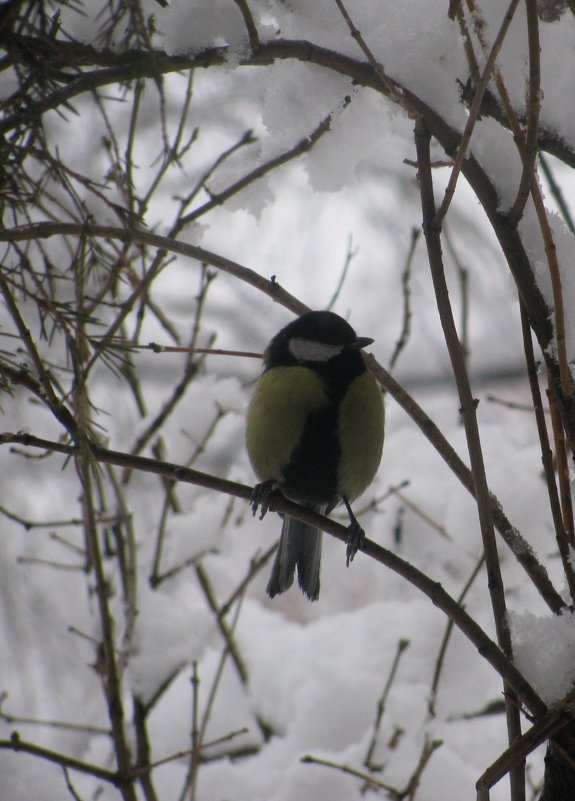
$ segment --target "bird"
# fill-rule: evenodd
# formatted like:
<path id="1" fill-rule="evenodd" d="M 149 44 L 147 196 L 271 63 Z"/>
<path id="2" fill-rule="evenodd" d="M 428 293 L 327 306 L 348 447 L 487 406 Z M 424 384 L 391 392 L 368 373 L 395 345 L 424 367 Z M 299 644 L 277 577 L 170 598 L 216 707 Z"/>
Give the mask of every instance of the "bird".
<path id="1" fill-rule="evenodd" d="M 285 498 L 322 514 L 328 514 L 342 502 L 349 515 L 347 558 L 348 565 L 366 537 L 351 509 L 351 504 L 373 481 L 381 460 L 384 437 L 384 398 L 373 375 L 368 371 L 361 351 L 375 340 L 358 336 L 350 324 L 332 311 L 318 310 L 304 313 L 280 330 L 271 340 L 263 356 L 263 372 L 256 384 L 248 406 L 246 424 L 246 446 L 249 459 L 259 482 L 254 488 L 251 499 L 253 514 L 260 508 L 262 518 L 267 511 L 269 496 L 278 489 Z M 311 602 L 319 598 L 322 531 L 285 514 L 278 548 L 266 591 L 270 599 L 290 589 L 297 571 L 299 587 Z"/>

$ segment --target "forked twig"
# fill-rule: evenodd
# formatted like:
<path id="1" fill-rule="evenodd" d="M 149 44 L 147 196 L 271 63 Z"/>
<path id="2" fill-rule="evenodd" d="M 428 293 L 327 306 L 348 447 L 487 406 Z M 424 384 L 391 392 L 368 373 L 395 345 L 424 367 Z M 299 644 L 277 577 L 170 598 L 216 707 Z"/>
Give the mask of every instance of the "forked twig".
<path id="1" fill-rule="evenodd" d="M 376 771 L 381 770 L 382 766 L 373 763 L 373 757 L 377 743 L 387 699 L 398 669 L 400 660 L 403 654 L 409 645 L 409 640 L 405 639 L 399 639 L 396 650 L 386 683 L 377 704 L 376 716 L 373 727 L 372 735 L 364 761 L 364 767 L 370 771 Z"/>
<path id="2" fill-rule="evenodd" d="M 435 215 L 437 224 L 441 224 L 446 215 L 454 194 L 460 172 L 467 154 L 473 130 L 477 121 L 485 92 L 489 83 L 496 59 L 500 51 L 520 0 L 511 0 L 496 37 L 487 57 L 486 63 L 478 85 L 475 88 L 475 92 L 461 140 L 445 192 L 443 200 Z"/>

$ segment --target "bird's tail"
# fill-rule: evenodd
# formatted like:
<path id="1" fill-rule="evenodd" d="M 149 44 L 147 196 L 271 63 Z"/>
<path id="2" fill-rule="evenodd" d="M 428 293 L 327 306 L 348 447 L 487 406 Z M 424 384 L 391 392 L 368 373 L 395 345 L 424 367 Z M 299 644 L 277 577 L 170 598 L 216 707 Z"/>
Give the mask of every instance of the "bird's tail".
<path id="1" fill-rule="evenodd" d="M 296 566 L 298 575 L 298 582 L 305 595 L 313 602 L 319 598 L 321 549 L 322 532 L 314 527 L 286 515 L 284 518 L 279 546 L 275 558 L 267 588 L 267 594 L 272 598 L 276 595 L 284 592 L 292 585 Z"/>

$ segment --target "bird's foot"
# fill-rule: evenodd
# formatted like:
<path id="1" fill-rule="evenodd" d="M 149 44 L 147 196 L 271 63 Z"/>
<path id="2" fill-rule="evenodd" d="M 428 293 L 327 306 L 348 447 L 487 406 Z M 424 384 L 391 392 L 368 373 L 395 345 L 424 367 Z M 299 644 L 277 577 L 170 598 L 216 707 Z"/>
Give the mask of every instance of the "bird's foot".
<path id="1" fill-rule="evenodd" d="M 357 552 L 362 549 L 366 538 L 365 532 L 355 518 L 348 528 L 348 535 L 346 553 L 346 566 L 348 567 L 353 560 Z"/>
<path id="2" fill-rule="evenodd" d="M 353 560 L 357 552 L 362 549 L 366 538 L 365 532 L 354 515 L 347 497 L 343 496 L 343 501 L 350 518 L 350 524 L 347 530 L 348 532 L 346 555 L 346 566 L 348 567 Z"/>
<path id="3" fill-rule="evenodd" d="M 263 519 L 269 508 L 269 500 L 270 496 L 276 488 L 276 484 L 273 480 L 269 480 L 256 485 L 255 486 L 251 494 L 250 504 L 254 517 L 258 511 L 258 507 L 260 507 L 260 513 L 259 520 Z"/>

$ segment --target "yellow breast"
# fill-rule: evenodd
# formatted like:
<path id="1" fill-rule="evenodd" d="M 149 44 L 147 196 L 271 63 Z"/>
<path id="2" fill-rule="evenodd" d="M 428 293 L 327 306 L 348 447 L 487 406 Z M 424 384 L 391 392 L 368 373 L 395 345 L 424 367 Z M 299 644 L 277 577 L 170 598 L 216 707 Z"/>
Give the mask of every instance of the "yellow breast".
<path id="1" fill-rule="evenodd" d="M 341 451 L 339 470 L 339 483 L 341 493 L 346 495 L 350 502 L 362 494 L 375 477 L 381 459 L 384 437 L 384 410 L 382 394 L 373 376 L 368 371 L 354 380 L 350 385 L 340 405 L 339 422 L 339 432 Z"/>
<path id="2" fill-rule="evenodd" d="M 260 481 L 281 480 L 281 467 L 287 464 L 291 454 L 299 440 L 306 420 L 310 413 L 321 409 L 329 405 L 322 380 L 310 369 L 301 366 L 275 367 L 264 373 L 256 385 L 247 413 L 246 442 L 249 457 L 253 468 Z"/>

